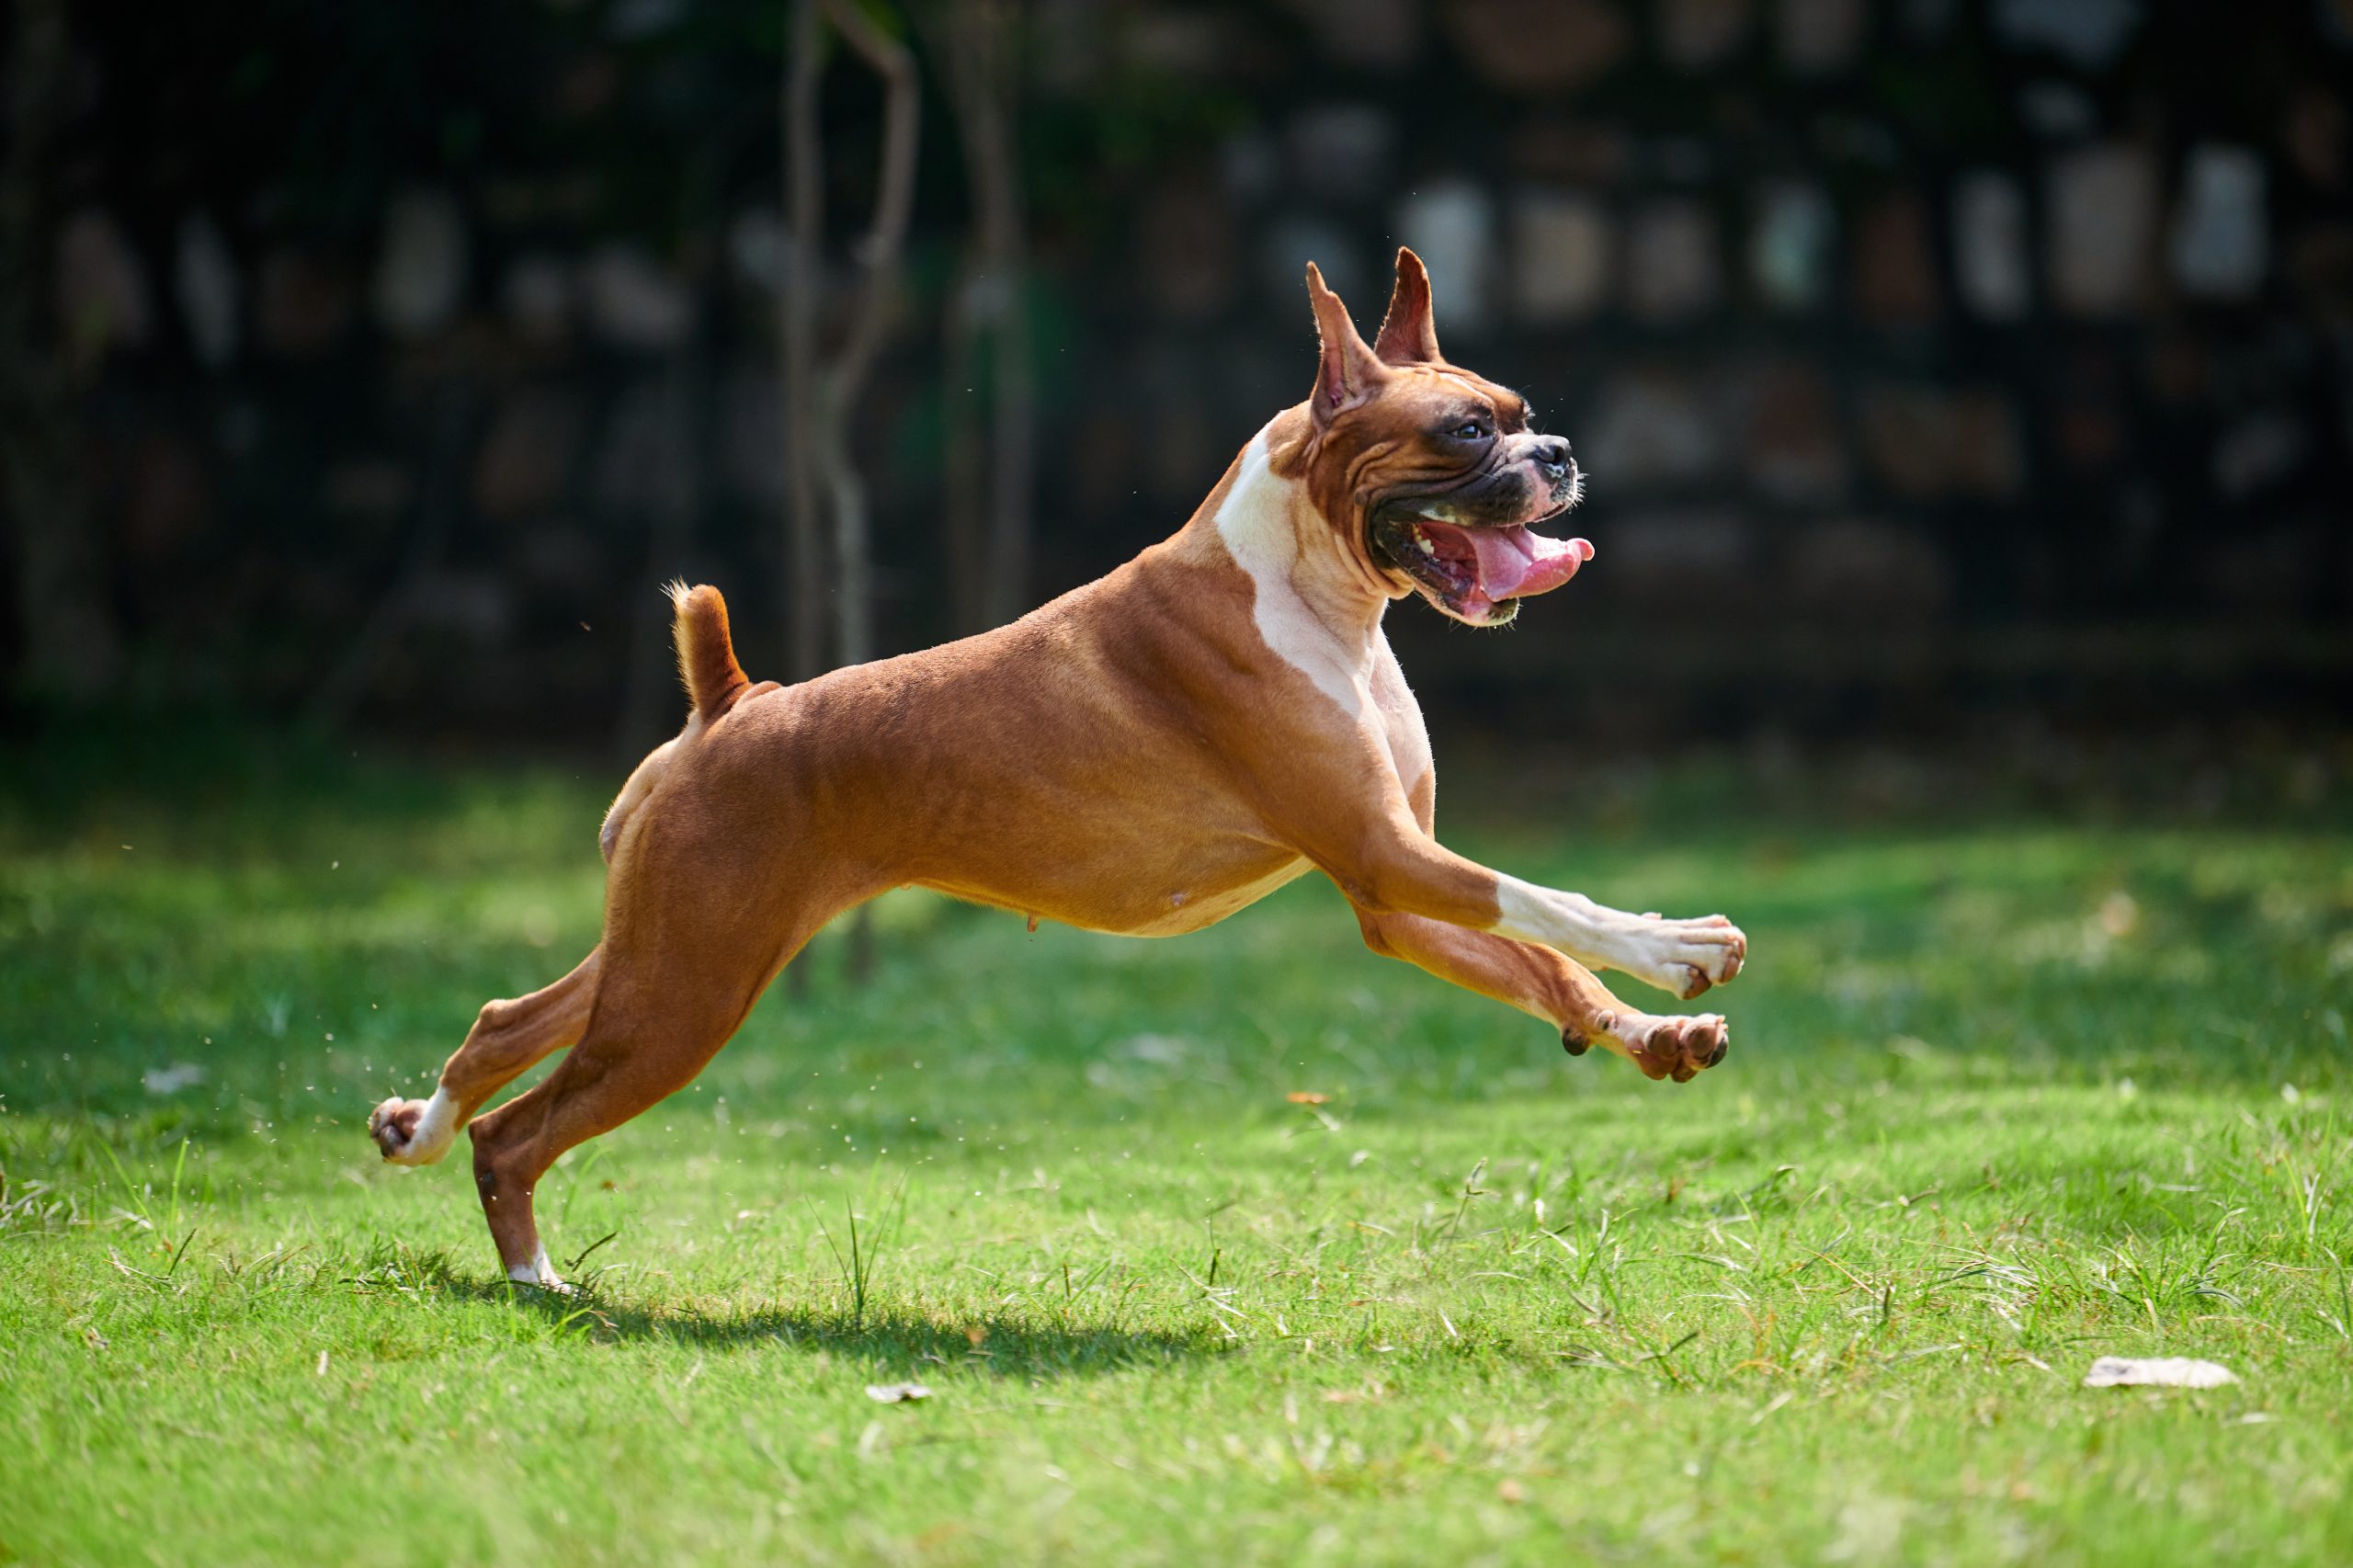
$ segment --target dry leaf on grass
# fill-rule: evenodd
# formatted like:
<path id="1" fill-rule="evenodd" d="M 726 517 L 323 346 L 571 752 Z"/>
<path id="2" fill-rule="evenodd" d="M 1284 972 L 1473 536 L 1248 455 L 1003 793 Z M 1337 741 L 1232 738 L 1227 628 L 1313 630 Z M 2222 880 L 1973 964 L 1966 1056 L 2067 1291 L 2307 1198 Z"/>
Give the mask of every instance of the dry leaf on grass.
<path id="1" fill-rule="evenodd" d="M 868 1385 L 864 1391 L 870 1399 L 882 1403 L 898 1403 L 918 1402 L 931 1397 L 932 1392 L 927 1386 L 919 1382 L 909 1381 L 904 1383 Z"/>

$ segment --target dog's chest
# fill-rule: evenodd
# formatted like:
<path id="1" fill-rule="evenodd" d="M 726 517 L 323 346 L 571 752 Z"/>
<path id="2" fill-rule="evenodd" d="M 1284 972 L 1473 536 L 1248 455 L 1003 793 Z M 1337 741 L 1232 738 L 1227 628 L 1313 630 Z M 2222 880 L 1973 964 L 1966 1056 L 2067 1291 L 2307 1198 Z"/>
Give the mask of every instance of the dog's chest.
<path id="1" fill-rule="evenodd" d="M 1280 630 L 1288 635 L 1267 636 L 1267 646 L 1282 662 L 1308 677 L 1320 699 L 1328 701 L 1377 754 L 1386 756 L 1400 788 L 1410 796 L 1433 768 L 1433 756 L 1423 715 L 1392 650 L 1377 626 L 1362 641 L 1346 641 L 1303 612 L 1296 623 Z M 1309 734 L 1324 726 L 1310 722 L 1302 727 Z M 1270 596 L 1261 595 L 1262 610 Z"/>
<path id="2" fill-rule="evenodd" d="M 1376 632 L 1372 672 L 1370 681 L 1373 725 L 1385 747 L 1401 786 L 1411 797 L 1435 767 L 1423 714 L 1384 636 Z"/>
<path id="3" fill-rule="evenodd" d="M 1284 617 L 1279 607 L 1289 585 L 1278 584 L 1270 593 L 1262 584 L 1257 619 L 1261 634 L 1270 651 L 1287 665 L 1308 677 L 1317 694 L 1307 700 L 1329 702 L 1379 755 L 1386 755 L 1400 788 L 1411 795 L 1434 765 L 1424 718 L 1393 652 L 1377 625 L 1362 640 L 1346 641 L 1302 609 L 1294 617 Z M 1310 721 L 1301 726 L 1310 735 L 1326 726 Z M 1266 613 L 1270 600 L 1277 608 L 1275 615 Z"/>

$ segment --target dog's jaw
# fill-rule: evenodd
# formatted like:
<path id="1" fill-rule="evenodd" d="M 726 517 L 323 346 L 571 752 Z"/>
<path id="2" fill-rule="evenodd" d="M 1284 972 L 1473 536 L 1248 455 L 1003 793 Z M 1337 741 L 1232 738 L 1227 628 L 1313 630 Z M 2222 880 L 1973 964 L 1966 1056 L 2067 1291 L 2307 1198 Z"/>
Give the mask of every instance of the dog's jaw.
<path id="1" fill-rule="evenodd" d="M 1590 541 L 1581 538 L 1553 538 L 1539 528 L 1565 517 L 1584 497 L 1584 474 L 1572 463 L 1563 474 L 1546 475 L 1524 460 L 1506 464 L 1489 478 L 1473 479 L 1480 494 L 1466 503 L 1461 488 L 1413 489 L 1378 498 L 1364 507 L 1359 537 L 1370 564 L 1391 577 L 1402 592 L 1415 592 L 1447 617 L 1472 626 L 1498 627 L 1515 620 L 1521 600 L 1563 586 L 1596 552 Z M 1499 491 L 1516 492 L 1516 503 L 1498 516 L 1494 498 Z"/>
<path id="2" fill-rule="evenodd" d="M 1441 613 L 1468 625 L 1490 627 L 1506 624 L 1516 618 L 1520 600 L 1563 586 L 1595 553 L 1591 543 L 1581 538 L 1553 539 L 1523 525 L 1461 525 L 1434 511 L 1400 512 L 1394 509 L 1377 515 L 1367 529 L 1376 564 L 1388 568 Z"/>

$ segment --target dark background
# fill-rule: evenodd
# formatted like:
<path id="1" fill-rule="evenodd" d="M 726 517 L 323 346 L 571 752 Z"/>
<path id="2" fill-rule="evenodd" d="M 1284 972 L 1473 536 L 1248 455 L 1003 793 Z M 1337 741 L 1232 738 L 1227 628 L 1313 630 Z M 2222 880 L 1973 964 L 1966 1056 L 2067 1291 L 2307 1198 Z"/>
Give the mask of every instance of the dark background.
<path id="1" fill-rule="evenodd" d="M 1308 388 L 1314 353 L 1301 264 L 1314 257 L 1370 331 L 1401 240 L 1429 260 L 1449 354 L 1527 392 L 1588 468 L 1596 568 L 1503 634 L 1472 634 L 1407 603 L 1390 625 L 1442 738 L 1657 748 L 1696 735 L 1764 754 L 1848 740 L 2013 749 L 2053 734 L 2143 737 L 2189 764 L 2262 739 L 2338 751 L 2353 689 L 2353 5 L 2047 0 L 1305 0 L 1264 6 L 1034 0 L 982 13 L 1007 51 L 1025 259 L 1012 273 L 1035 391 L 1035 535 L 1020 603 L 1076 585 L 1179 526 L 1253 430 Z M 676 574 L 723 586 L 752 674 L 786 674 L 785 475 L 776 300 L 786 272 L 779 119 L 789 6 L 698 0 L 190 5 L 12 0 L 0 181 L 0 460 L 7 465 L 0 649 L 17 729 L 80 712 L 210 711 L 472 747 L 629 748 L 676 722 L 656 584 Z M 966 495 L 949 448 L 993 415 L 994 371 L 952 347 L 977 267 L 972 172 L 949 92 L 966 7 L 867 6 L 915 55 L 925 91 L 914 214 L 881 358 L 850 421 L 873 506 L 878 649 L 892 653 L 969 630 L 978 611 L 948 522 Z M 827 242 L 820 331 L 838 332 L 876 183 L 881 93 L 837 44 L 823 77 Z"/>

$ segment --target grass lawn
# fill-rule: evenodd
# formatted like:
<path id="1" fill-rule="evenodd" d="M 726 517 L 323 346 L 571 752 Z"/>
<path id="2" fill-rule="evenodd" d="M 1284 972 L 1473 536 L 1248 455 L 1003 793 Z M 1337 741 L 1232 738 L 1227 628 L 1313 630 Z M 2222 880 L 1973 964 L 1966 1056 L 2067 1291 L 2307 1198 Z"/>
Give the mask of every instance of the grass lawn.
<path id="1" fill-rule="evenodd" d="M 1499 864 L 1635 908 L 1730 912 L 1752 937 L 1750 970 L 1719 999 L 1736 1032 L 1727 1062 L 1689 1085 L 1654 1085 L 1600 1051 L 1573 1062 L 1540 1025 L 1364 951 L 1337 893 L 1306 881 L 1209 934 L 1164 944 L 1101 938 L 909 896 L 885 901 L 875 979 L 853 989 L 831 936 L 812 955 L 809 995 L 773 994 L 696 1086 L 558 1166 L 539 1201 L 551 1255 L 587 1288 L 566 1300 L 501 1282 L 460 1150 L 430 1171 L 381 1165 L 361 1129 L 377 1098 L 425 1086 L 483 1000 L 554 979 L 596 939 L 600 771 L 425 776 L 359 768 L 173 790 L 11 790 L 0 824 L 0 1562 L 2343 1562 L 2353 1556 L 2353 835 L 2336 825 L 2075 826 L 2038 818 L 1672 825 L 1662 810 L 1541 839 L 1461 820 L 1472 792 L 1440 796 L 1451 839 Z M 2244 1381 L 2212 1392 L 2083 1389 L 2095 1356 L 2210 1357 Z M 932 1397 L 885 1406 L 866 1390 L 911 1379 Z"/>

